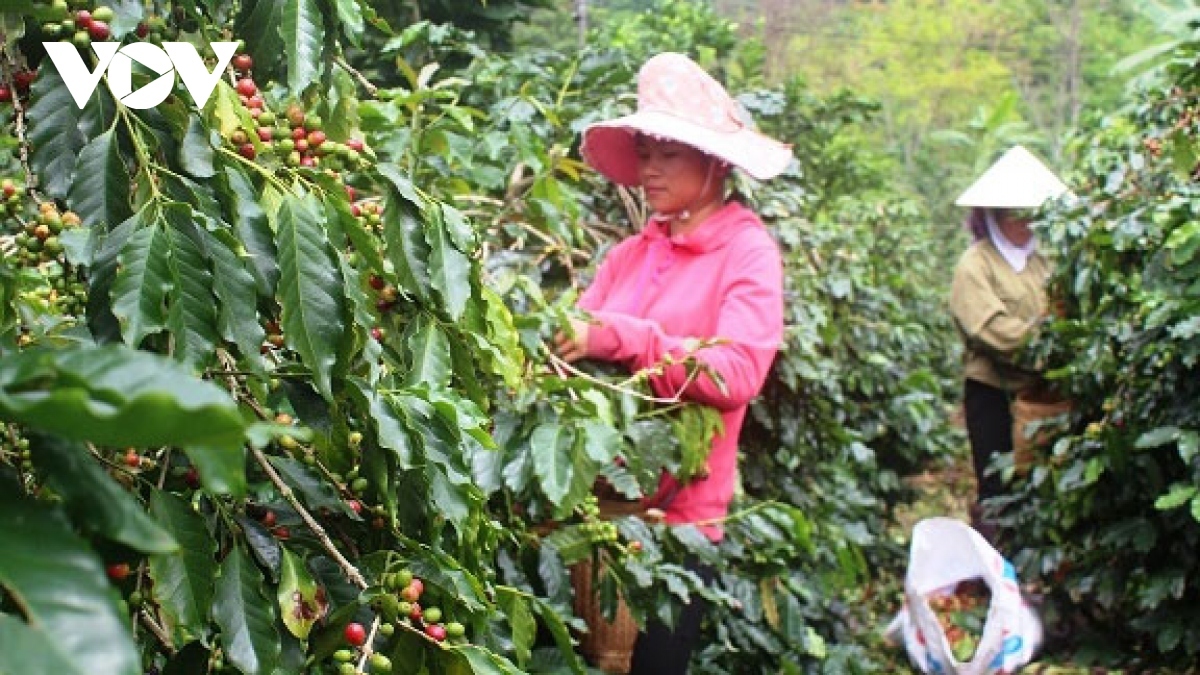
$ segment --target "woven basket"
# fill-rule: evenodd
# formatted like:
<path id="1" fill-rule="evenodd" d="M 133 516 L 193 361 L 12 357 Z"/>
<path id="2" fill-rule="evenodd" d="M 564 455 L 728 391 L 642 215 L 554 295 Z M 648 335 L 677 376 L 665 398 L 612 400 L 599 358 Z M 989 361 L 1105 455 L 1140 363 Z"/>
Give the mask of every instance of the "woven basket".
<path id="1" fill-rule="evenodd" d="M 1069 413 L 1072 408 L 1071 401 L 1049 392 L 1038 390 L 1018 393 L 1011 406 L 1013 421 L 1013 461 L 1016 472 L 1021 475 L 1027 473 L 1035 458 L 1036 449 L 1050 440 L 1054 434 L 1055 429 L 1048 422 L 1055 418 Z M 1035 430 L 1026 427 L 1035 422 L 1041 424 Z"/>
<path id="2" fill-rule="evenodd" d="M 638 627 L 623 599 L 619 597 L 617 611 L 612 623 L 605 619 L 601 604 L 593 591 L 593 560 L 589 558 L 572 566 L 571 575 L 575 595 L 574 602 L 574 613 L 585 620 L 589 631 L 580 635 L 580 649 L 584 656 L 594 667 L 607 673 L 624 675 L 630 672 L 632 654 L 638 633 Z"/>

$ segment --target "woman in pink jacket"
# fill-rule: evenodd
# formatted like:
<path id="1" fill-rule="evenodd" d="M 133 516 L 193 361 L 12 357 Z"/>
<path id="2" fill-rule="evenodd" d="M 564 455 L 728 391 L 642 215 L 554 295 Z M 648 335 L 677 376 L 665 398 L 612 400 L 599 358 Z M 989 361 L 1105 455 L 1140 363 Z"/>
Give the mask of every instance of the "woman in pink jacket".
<path id="1" fill-rule="evenodd" d="M 706 476 L 684 485 L 667 475 L 645 505 L 663 510 L 670 524 L 693 523 L 717 542 L 737 483 L 737 442 L 749 402 L 759 393 L 782 339 L 782 264 L 778 248 L 758 217 L 742 203 L 727 198 L 726 180 L 732 165 L 763 181 L 784 171 L 792 160 L 791 148 L 756 132 L 725 89 L 686 56 L 666 52 L 649 59 L 638 73 L 638 112 L 591 126 L 584 131 L 582 154 L 590 165 L 617 184 L 641 187 L 653 214 L 640 232 L 619 243 L 607 256 L 578 304 L 591 315 L 592 321 L 575 321 L 571 333 L 557 336 L 556 349 L 565 360 L 588 358 L 622 363 L 633 371 L 653 366 L 668 356 L 678 359 L 690 353 L 721 376 L 723 387 L 704 374 L 689 383 L 684 366 L 670 367 L 650 382 L 658 395 L 700 402 L 720 410 L 725 431 L 713 441 Z M 699 631 L 704 608 L 696 599 L 685 609 L 674 632 L 653 621 L 639 637 L 633 657 L 633 673 L 684 674 Z M 716 344 L 697 349 L 701 341 L 715 338 Z M 712 570 L 699 570 L 708 581 Z"/>

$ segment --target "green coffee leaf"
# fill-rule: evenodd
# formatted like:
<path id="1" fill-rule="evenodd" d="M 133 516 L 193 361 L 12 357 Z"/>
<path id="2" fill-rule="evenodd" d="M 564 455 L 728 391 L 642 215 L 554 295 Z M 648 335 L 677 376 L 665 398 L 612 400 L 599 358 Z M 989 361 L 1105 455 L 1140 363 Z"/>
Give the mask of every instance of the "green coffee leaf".
<path id="1" fill-rule="evenodd" d="M 327 511 L 357 519 L 357 515 L 349 508 L 331 484 L 323 479 L 301 462 L 287 457 L 269 456 L 268 460 L 284 480 L 298 495 L 305 506 L 314 511 Z"/>
<path id="2" fill-rule="evenodd" d="M 205 242 L 204 250 L 214 270 L 211 276 L 213 294 L 219 299 L 218 310 L 218 327 L 223 338 L 237 345 L 242 357 L 242 361 L 257 372 L 261 372 L 260 348 L 265 338 L 265 331 L 258 320 L 255 280 L 234 252 L 222 241 L 205 230 L 199 230 Z"/>
<path id="3" fill-rule="evenodd" d="M 156 224 L 159 215 L 150 204 L 142 209 L 134 226 L 138 228 L 129 235 L 119 253 L 119 262 L 112 288 L 112 312 L 121 324 L 121 331 L 127 345 L 137 347 L 146 336 L 162 331 L 167 325 L 167 298 L 171 288 L 171 273 L 167 263 L 170 249 L 170 238 L 164 229 Z"/>
<path id="4" fill-rule="evenodd" d="M 157 521 L 181 546 L 176 553 L 153 555 L 149 562 L 149 571 L 154 583 L 152 590 L 155 599 L 162 607 L 172 631 L 185 632 L 197 637 L 202 634 L 208 622 L 210 608 L 214 595 L 214 581 L 218 570 L 215 559 L 216 545 L 201 516 L 194 512 L 189 504 L 179 497 L 163 491 L 155 491 L 151 497 L 150 510 Z"/>
<path id="5" fill-rule="evenodd" d="M 1200 490 L 1195 485 L 1177 484 L 1172 486 L 1169 492 L 1159 497 L 1155 502 L 1155 508 L 1161 511 L 1173 510 L 1191 502 Z"/>
<path id="6" fill-rule="evenodd" d="M 497 587 L 496 592 L 497 603 L 505 614 L 512 629 L 512 640 L 518 666 L 525 668 L 531 656 L 531 651 L 537 631 L 537 626 L 530 608 L 531 598 L 524 594 L 505 587 Z"/>
<path id="7" fill-rule="evenodd" d="M 19 487 L 5 483 L 0 489 L 0 574 L 0 584 L 29 617 L 30 624 L 19 624 L 4 615 L 0 616 L 0 672 L 24 673 L 41 672 L 54 675 L 104 673 L 116 675 L 141 675 L 140 660 L 126 621 L 118 612 L 100 560 L 74 532 L 58 510 L 44 503 L 38 503 L 19 496 Z M 30 670 L 19 666 L 37 660 Z M 66 670 L 47 670 L 65 664 L 69 665 Z M 12 648 L 18 639 L 20 647 Z"/>
<path id="8" fill-rule="evenodd" d="M 364 21 L 362 11 L 357 0 L 334 0 L 334 4 L 338 18 L 342 25 L 343 33 L 352 45 L 359 46 L 364 28 Z"/>
<path id="9" fill-rule="evenodd" d="M 278 589 L 277 598 L 282 614 L 282 620 L 292 635 L 301 640 L 305 640 L 316 622 L 323 617 L 328 610 L 328 603 L 323 590 L 319 587 L 305 567 L 303 560 L 284 547 L 281 569 L 281 579 Z"/>
<path id="10" fill-rule="evenodd" d="M 311 197 L 288 196 L 281 205 L 277 222 L 280 277 L 278 293 L 282 310 L 282 324 L 288 345 L 295 350 L 312 373 L 314 385 L 327 400 L 332 398 L 332 374 L 342 342 L 346 336 L 342 282 L 333 252 L 320 220 L 323 212 L 316 208 Z"/>
<path id="11" fill-rule="evenodd" d="M 450 341 L 436 321 L 424 313 L 420 313 L 409 324 L 403 337 L 402 342 L 410 365 L 410 369 L 404 380 L 406 386 L 415 387 L 423 384 L 434 389 L 449 386 L 453 372 L 450 360 Z"/>
<path id="12" fill-rule="evenodd" d="M 240 448 L 246 425 L 230 396 L 214 384 L 197 379 L 178 364 L 159 356 L 114 345 L 98 347 L 79 347 L 66 351 L 34 349 L 0 359 L 0 417 L 70 438 L 114 446 L 207 445 L 227 450 Z"/>
<path id="13" fill-rule="evenodd" d="M 323 43 L 325 35 L 323 16 L 316 0 L 291 0 L 283 5 L 281 21 L 278 25 L 279 34 L 283 43 L 287 67 L 287 83 L 293 94 L 300 94 L 319 77 L 323 54 Z"/>
<path id="14" fill-rule="evenodd" d="M 454 647 L 436 652 L 440 664 L 447 675 L 521 675 L 522 671 L 515 667 L 511 662 L 499 655 L 475 645 L 468 645 L 460 647 Z"/>
<path id="15" fill-rule="evenodd" d="M 170 281 L 169 306 L 167 325 L 171 332 L 175 357 L 193 367 L 200 368 L 212 361 L 215 347 L 219 340 L 217 332 L 217 304 L 213 294 L 214 285 L 208 262 L 201 251 L 200 233 L 195 224 L 196 215 L 188 205 L 176 203 L 167 205 L 162 210 L 168 247 L 166 254 L 166 266 Z"/>
<path id="16" fill-rule="evenodd" d="M 23 675 L 86 675 L 91 672 L 86 664 L 72 662 L 67 655 L 61 653 L 58 640 L 47 632 L 25 623 L 8 614 L 0 614 L 0 673 L 19 673 Z"/>
<path id="17" fill-rule="evenodd" d="M 443 306 L 452 320 L 456 321 L 461 317 L 472 294 L 472 286 L 469 281 L 471 274 L 471 262 L 464 252 L 455 247 L 446 224 L 441 216 L 441 211 L 430 210 L 425 211 L 424 237 L 429 247 L 429 271 L 432 286 L 437 290 L 443 302 Z"/>
<path id="18" fill-rule="evenodd" d="M 419 299 L 428 301 L 432 284 L 430 268 L 431 250 L 422 232 L 422 214 L 419 206 L 405 197 L 405 189 L 411 190 L 411 185 L 399 169 L 391 165 L 379 165 L 380 173 L 391 181 L 383 213 L 384 237 L 387 247 L 387 252 L 402 290 Z"/>
<path id="19" fill-rule="evenodd" d="M 571 430 L 556 422 L 548 422 L 540 425 L 533 431 L 529 441 L 533 459 L 534 472 L 540 482 L 543 491 L 553 504 L 558 505 L 566 496 L 570 488 L 573 472 L 570 450 L 574 439 Z"/>
<path id="20" fill-rule="evenodd" d="M 70 190 L 78 156 L 88 141 L 79 126 L 83 111 L 78 107 L 56 68 L 48 67 L 41 70 L 32 87 L 32 104 L 27 111 L 30 122 L 29 137 L 33 149 L 30 161 L 32 167 L 41 180 L 41 188 L 48 194 L 57 198 L 66 198 Z M 97 97 L 109 97 L 107 87 L 98 86 L 85 108 L 96 101 Z"/>
<path id="21" fill-rule="evenodd" d="M 280 639 L 275 627 L 275 614 L 273 605 L 266 594 L 262 575 L 247 554 L 239 547 L 234 547 L 221 566 L 221 574 L 217 581 L 213 617 L 221 631 L 220 636 L 226 659 L 247 675 L 272 674 L 279 660 Z"/>
<path id="22" fill-rule="evenodd" d="M 80 152 L 74 166 L 74 179 L 69 187 L 68 201 L 72 208 L 81 218 L 86 227 L 107 227 L 111 223 L 119 223 L 131 215 L 129 173 L 122 159 L 118 142 L 115 133 L 110 129 L 93 138 Z"/>
<path id="23" fill-rule="evenodd" d="M 232 224 L 238 240 L 246 249 L 238 255 L 248 259 L 249 268 L 255 279 L 259 296 L 269 298 L 274 296 L 280 275 L 276 246 L 267 216 L 258 202 L 258 197 L 251 182 L 241 169 L 233 166 L 225 166 L 221 175 L 225 179 L 221 183 L 224 198 L 222 202 L 225 209 L 225 220 Z"/>

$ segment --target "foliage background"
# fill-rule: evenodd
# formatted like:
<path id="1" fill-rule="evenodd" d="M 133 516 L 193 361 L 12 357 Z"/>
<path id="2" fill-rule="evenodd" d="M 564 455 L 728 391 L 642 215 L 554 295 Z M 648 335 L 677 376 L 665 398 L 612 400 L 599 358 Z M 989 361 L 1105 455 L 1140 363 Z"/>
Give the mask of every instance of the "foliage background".
<path id="1" fill-rule="evenodd" d="M 246 150 L 231 140 L 238 127 L 256 126 L 227 83 L 203 112 L 178 104 L 136 114 L 104 99 L 77 116 L 52 69 L 42 68 L 23 113 L 7 109 L 10 177 L 40 176 L 42 193 L 7 200 L 0 298 L 0 416 L 6 423 L 2 456 L 6 565 L 0 565 L 0 646 L 0 672 L 91 672 L 103 658 L 110 672 L 329 672 L 346 622 L 393 625 L 394 637 L 370 643 L 405 672 L 581 672 L 571 641 L 570 563 L 591 556 L 608 564 L 599 586 L 607 602 L 622 591 L 641 617 L 700 592 L 714 604 L 697 667 L 706 672 L 908 672 L 901 650 L 882 644 L 878 631 L 898 607 L 912 475 L 963 462 L 962 434 L 950 422 L 957 399 L 957 349 L 941 303 L 949 269 L 964 243 L 950 197 L 1014 140 L 1038 148 L 1077 185 L 1078 203 L 1046 213 L 1043 239 L 1063 261 L 1054 289 L 1069 309 L 1032 348 L 1077 406 L 1051 453 L 998 504 L 1014 558 L 1046 604 L 1048 660 L 1165 669 L 1194 661 L 1196 497 L 1194 224 L 1191 211 L 1195 45 L 1177 41 L 1131 91 L 1107 75 L 1109 63 L 1154 41 L 1153 23 L 1110 3 L 705 3 L 677 0 L 643 3 L 420 2 L 211 2 L 118 4 L 114 25 L 126 35 L 143 19 L 164 16 L 163 34 L 196 41 L 243 36 L 266 107 L 282 117 L 294 105 L 334 146 L 339 177 L 298 165 L 274 136 Z M 584 124 L 630 109 L 637 66 L 662 48 L 687 52 L 723 79 L 769 133 L 795 144 L 798 163 L 782 180 L 737 185 L 773 229 L 788 258 L 788 339 L 746 432 L 743 490 L 719 550 L 685 529 L 597 521 L 588 492 L 600 472 L 633 493 L 676 455 L 641 461 L 634 449 L 699 432 L 686 408 L 647 409 L 634 383 L 602 369 L 563 379 L 543 351 L 602 252 L 638 224 L 637 203 L 583 169 L 575 147 Z M 429 601 L 466 625 L 469 642 L 442 643 L 387 608 L 400 567 L 426 580 Z M 5 82 L 39 59 L 34 40 L 5 41 Z M 38 200 L 83 221 L 52 248 L 35 229 L 53 222 Z M 23 1 L 24 15 L 5 14 L 6 37 L 37 31 L 44 3 Z M 706 588 L 678 564 L 687 556 L 722 563 L 717 585 Z M 1187 14 L 1158 14 L 1157 29 L 1186 37 Z M 329 609 L 318 622 L 292 616 L 296 598 Z M 104 577 L 104 566 L 122 560 L 135 569 L 128 581 Z M 86 627 L 61 610 L 67 601 L 86 604 Z M 569 11 L 583 8 L 590 30 L 581 35 Z M 626 474 L 611 468 L 616 454 L 634 463 Z M 70 626 L 65 649 L 45 649 Z M 139 465 L 120 468 L 131 447 Z"/>

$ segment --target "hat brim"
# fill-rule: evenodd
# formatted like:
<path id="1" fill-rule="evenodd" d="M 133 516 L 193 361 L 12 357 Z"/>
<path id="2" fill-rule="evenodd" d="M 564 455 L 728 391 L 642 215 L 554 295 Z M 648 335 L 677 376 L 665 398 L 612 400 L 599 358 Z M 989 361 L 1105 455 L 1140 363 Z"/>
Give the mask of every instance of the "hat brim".
<path id="1" fill-rule="evenodd" d="M 584 130 L 581 153 L 586 162 L 609 179 L 619 184 L 632 186 L 640 184 L 635 140 L 638 133 L 680 142 L 696 148 L 736 166 L 758 180 L 767 180 L 785 171 L 793 158 L 791 147 L 746 127 L 730 133 L 713 130 L 663 112 L 643 111 L 611 120 L 592 124 Z"/>

